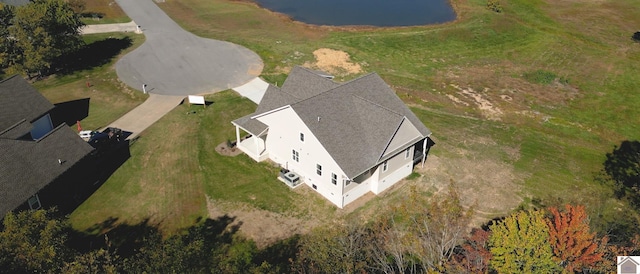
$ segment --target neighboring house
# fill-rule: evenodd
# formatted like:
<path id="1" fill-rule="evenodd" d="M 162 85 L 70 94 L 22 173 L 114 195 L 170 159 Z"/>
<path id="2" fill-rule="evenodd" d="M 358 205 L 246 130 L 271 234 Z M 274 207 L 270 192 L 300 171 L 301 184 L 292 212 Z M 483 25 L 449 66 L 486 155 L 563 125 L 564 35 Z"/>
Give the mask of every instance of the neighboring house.
<path id="1" fill-rule="evenodd" d="M 281 88 L 270 85 L 255 112 L 232 122 L 236 127 L 237 147 L 258 162 L 269 159 L 279 164 L 290 177 L 298 178 L 336 205 L 341 208 L 369 192 L 378 194 L 410 174 L 415 163 L 426 159 L 428 139 L 431 133 L 407 106 L 400 100 L 392 89 L 376 74 L 370 74 L 345 83 L 337 83 L 313 71 L 295 66 Z M 240 130 L 247 132 L 248 136 L 241 138 Z"/>
<path id="2" fill-rule="evenodd" d="M 71 129 L 64 123 L 54 127 L 50 113 L 54 109 L 53 105 L 25 80 L 19 76 L 13 76 L 0 82 L 0 219 L 8 212 L 22 206 L 35 209 L 42 206 L 39 191 L 59 178 L 93 150 L 91 146 L 85 142 Z"/>

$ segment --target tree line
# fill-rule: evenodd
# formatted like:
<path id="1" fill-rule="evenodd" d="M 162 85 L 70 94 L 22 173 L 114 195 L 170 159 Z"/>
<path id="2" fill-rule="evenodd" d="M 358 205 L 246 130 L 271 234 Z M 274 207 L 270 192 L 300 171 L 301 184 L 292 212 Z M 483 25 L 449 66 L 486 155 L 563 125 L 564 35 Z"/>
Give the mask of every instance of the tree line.
<path id="1" fill-rule="evenodd" d="M 237 227 L 232 226 L 233 218 L 226 216 L 219 219 L 202 221 L 179 235 L 165 237 L 155 228 L 145 223 L 112 227 L 106 226 L 108 232 L 92 237 L 72 230 L 65 216 L 57 216 L 55 210 L 41 210 L 10 213 L 5 217 L 0 235 L 0 273 L 62 272 L 71 273 L 510 273 L 611 273 L 616 271 L 616 255 L 640 255 L 640 235 L 614 244 L 607 235 L 598 235 L 590 226 L 590 220 L 583 205 L 568 205 L 539 209 L 519 210 L 504 218 L 492 221 L 482 228 L 469 228 L 473 208 L 464 208 L 455 189 L 451 186 L 446 192 L 432 197 L 413 189 L 405 200 L 387 210 L 371 221 L 360 222 L 353 220 L 319 228 L 308 234 L 294 237 L 260 250 L 254 242 L 237 234 Z"/>
<path id="2" fill-rule="evenodd" d="M 450 186 L 448 193 L 427 199 L 424 195 L 414 191 L 407 200 L 392 208 L 388 214 L 372 222 L 359 225 L 347 224 L 328 229 L 324 228 L 302 238 L 298 257 L 292 268 L 297 273 L 592 273 L 611 273 L 616 271 L 616 256 L 640 254 L 640 236 L 636 235 L 624 241 L 612 243 L 607 235 L 598 236 L 592 229 L 584 206 L 568 204 L 561 208 L 553 207 L 539 209 L 519 210 L 504 218 L 492 221 L 482 228 L 474 228 L 468 233 L 472 209 L 462 207 L 456 190 Z"/>
<path id="3" fill-rule="evenodd" d="M 8 74 L 25 74 L 30 78 L 43 76 L 54 72 L 61 68 L 56 67 L 65 58 L 70 58 L 68 55 L 83 47 L 84 43 L 80 35 L 80 31 L 84 24 L 80 19 L 80 14 L 73 9 L 79 9 L 78 1 L 69 2 L 62 0 L 32 0 L 29 4 L 21 6 L 0 5 L 0 68 Z"/>

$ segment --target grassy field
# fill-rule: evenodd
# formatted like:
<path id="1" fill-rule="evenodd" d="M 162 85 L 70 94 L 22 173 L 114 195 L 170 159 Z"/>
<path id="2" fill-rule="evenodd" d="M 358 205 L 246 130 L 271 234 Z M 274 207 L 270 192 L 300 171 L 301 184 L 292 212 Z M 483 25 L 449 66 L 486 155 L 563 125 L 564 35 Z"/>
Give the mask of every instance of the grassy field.
<path id="1" fill-rule="evenodd" d="M 401 94 L 408 103 L 454 115 L 467 115 L 482 119 L 488 118 L 474 99 L 452 86 L 472 89 L 502 112 L 497 118 L 502 126 L 515 129 L 505 132 L 493 130 L 485 136 L 519 150 L 521 157 L 510 163 L 525 175 L 525 194 L 533 196 L 576 198 L 581 194 L 570 189 L 592 189 L 593 174 L 600 169 L 605 154 L 622 141 L 639 139 L 640 133 L 636 120 L 640 117 L 639 98 L 634 94 L 640 87 L 636 73 L 640 65 L 640 46 L 630 38 L 640 22 L 636 16 L 640 11 L 640 2 L 632 0 L 609 3 L 598 1 L 503 1 L 504 12 L 499 14 L 486 10 L 484 0 L 453 1 L 459 16 L 456 22 L 434 26 L 382 29 L 345 29 L 305 26 L 274 15 L 249 3 L 218 1 L 186 0 L 165 2 L 160 6 L 185 28 L 201 36 L 226 40 L 241 44 L 259 53 L 265 62 L 264 77 L 275 82 L 282 79 L 282 71 L 313 59 L 312 50 L 323 47 L 346 51 L 369 72 L 377 72 Z M 434 130 L 435 137 L 446 141 L 448 134 L 463 134 L 464 138 L 474 139 L 480 132 L 468 132 L 456 125 L 425 115 L 424 122 Z M 555 75 L 559 81 L 535 80 L 536 72 L 543 75 Z M 470 152 L 474 154 L 488 153 L 482 146 Z M 452 101 L 450 96 L 458 98 L 462 103 Z M 301 58 L 291 58 L 296 51 Z M 437 148 L 434 153 L 448 153 Z M 451 148 L 461 144 L 452 143 Z"/>
<path id="2" fill-rule="evenodd" d="M 333 208 L 320 198 L 297 195 L 276 179 L 277 168 L 265 163 L 257 164 L 244 154 L 234 157 L 221 155 L 215 151 L 215 147 L 231 138 L 235 138 L 235 129 L 230 122 L 236 118 L 254 112 L 254 103 L 227 90 L 206 98 L 214 103 L 208 107 L 181 105 L 144 132 L 140 139 L 131 147 L 131 158 L 91 197 L 71 215 L 71 219 L 77 229 L 85 231 L 97 223 L 112 219 L 131 224 L 136 224 L 145 220 L 167 232 L 171 233 L 193 225 L 198 218 L 208 217 L 206 204 L 207 196 L 214 200 L 233 202 L 235 207 L 247 205 L 262 210 L 296 216 L 311 216 L 304 209 L 315 205 L 317 211 L 332 212 Z"/>
<path id="3" fill-rule="evenodd" d="M 640 22 L 640 0 L 600 1 L 502 1 L 504 13 L 488 11 L 483 0 L 453 0 L 459 18 L 455 22 L 431 26 L 380 29 L 340 28 L 307 26 L 273 14 L 250 3 L 220 0 L 170 0 L 159 5 L 184 28 L 198 35 L 238 43 L 258 53 L 265 62 L 264 79 L 282 84 L 290 67 L 314 61 L 313 51 L 319 48 L 330 48 L 346 52 L 367 71 L 380 74 L 433 132 L 437 144 L 431 153 L 445 163 L 462 163 L 472 166 L 466 174 L 459 174 L 453 169 L 433 177 L 446 183 L 449 179 L 466 183 L 466 187 L 503 180 L 516 185 L 494 185 L 495 189 L 506 188 L 504 195 L 519 196 L 526 204 L 571 202 L 587 204 L 591 212 L 615 212 L 626 206 L 612 198 L 612 191 L 595 180 L 607 153 L 622 140 L 639 140 L 640 97 L 634 95 L 640 88 L 637 73 L 640 69 L 640 45 L 630 40 Z M 176 231 L 207 215 L 205 195 L 219 201 L 236 202 L 272 212 L 301 216 L 331 216 L 337 213 L 319 199 L 304 207 L 312 197 L 291 192 L 274 180 L 276 169 L 265 164 L 257 164 L 242 155 L 234 158 L 220 156 L 213 150 L 216 145 L 234 136 L 230 121 L 251 112 L 254 105 L 226 91 L 210 97 L 214 104 L 205 109 L 180 106 L 147 131 L 132 148 L 132 158 L 84 204 L 71 216 L 75 227 L 83 229 L 110 217 L 126 222 L 137 222 L 148 217 L 168 231 Z M 491 177 L 483 167 L 487 162 L 506 171 L 504 178 Z M 391 198 L 376 198 L 366 209 L 382 205 Z M 350 79 L 358 75 L 341 75 L 338 79 Z"/>

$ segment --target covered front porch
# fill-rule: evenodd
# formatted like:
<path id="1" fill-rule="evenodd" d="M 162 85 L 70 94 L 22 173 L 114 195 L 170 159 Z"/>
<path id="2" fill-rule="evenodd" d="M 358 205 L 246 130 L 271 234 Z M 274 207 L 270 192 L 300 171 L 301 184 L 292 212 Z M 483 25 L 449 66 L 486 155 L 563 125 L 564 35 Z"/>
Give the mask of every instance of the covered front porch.
<path id="1" fill-rule="evenodd" d="M 268 127 L 259 121 L 251 119 L 244 119 L 242 118 L 232 122 L 236 128 L 236 147 L 253 159 L 258 162 L 268 159 L 268 152 L 266 148 L 266 140 Z M 242 135 L 243 132 L 247 134 Z"/>

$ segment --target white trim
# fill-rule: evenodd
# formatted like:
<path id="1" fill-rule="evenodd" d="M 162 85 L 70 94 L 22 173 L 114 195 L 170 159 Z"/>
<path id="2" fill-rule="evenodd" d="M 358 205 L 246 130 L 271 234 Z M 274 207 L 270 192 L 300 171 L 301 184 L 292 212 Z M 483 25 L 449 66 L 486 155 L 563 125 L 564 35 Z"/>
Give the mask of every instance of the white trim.
<path id="1" fill-rule="evenodd" d="M 287 106 L 280 107 L 266 112 L 255 115 L 249 118 L 253 119 L 267 115 L 290 107 L 290 105 L 285 105 Z"/>
<path id="2" fill-rule="evenodd" d="M 30 209 L 35 210 L 40 209 L 42 206 L 40 201 L 39 198 L 38 194 L 36 193 L 27 200 L 28 204 L 30 208 Z M 35 204 L 37 204 L 37 207 L 34 207 Z"/>

